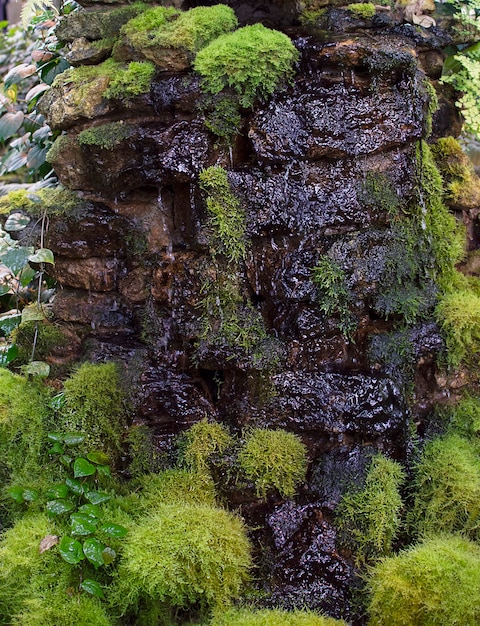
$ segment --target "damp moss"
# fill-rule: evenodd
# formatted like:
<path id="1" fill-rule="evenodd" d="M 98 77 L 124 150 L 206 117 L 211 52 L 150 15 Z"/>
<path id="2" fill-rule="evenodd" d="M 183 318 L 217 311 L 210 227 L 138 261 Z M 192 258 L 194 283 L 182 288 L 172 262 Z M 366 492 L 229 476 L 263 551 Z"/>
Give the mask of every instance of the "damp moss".
<path id="1" fill-rule="evenodd" d="M 250 547 L 243 524 L 239 518 L 224 510 L 204 505 L 177 504 L 158 507 L 152 514 L 140 520 L 125 538 L 122 553 L 122 559 L 118 572 L 116 589 L 112 591 L 114 602 L 137 615 L 143 603 L 151 601 L 164 606 L 187 608 L 193 605 L 201 606 L 205 609 L 226 605 L 241 594 L 251 564 Z"/>
<path id="2" fill-rule="evenodd" d="M 202 77 L 203 88 L 207 93 L 216 94 L 230 87 L 238 95 L 241 106 L 248 108 L 252 106 L 256 98 L 268 98 L 281 84 L 290 81 L 293 77 L 295 63 L 300 55 L 289 38 L 284 33 L 266 28 L 261 23 L 241 28 L 232 33 L 221 35 L 198 53 L 195 59 L 194 68 Z"/>
<path id="3" fill-rule="evenodd" d="M 356 19 L 372 19 L 376 12 L 375 5 L 372 3 L 355 3 L 357 4 L 352 4 L 347 7 L 347 11 Z"/>
<path id="4" fill-rule="evenodd" d="M 114 363 L 96 364 L 84 363 L 64 382 L 64 391 L 65 401 L 57 427 L 69 431 L 79 431 L 86 435 L 85 441 L 82 445 L 89 449 L 98 448 L 106 451 L 116 458 L 121 450 L 121 442 L 126 420 L 125 401 L 125 395 L 121 385 L 119 370 Z"/>
<path id="5" fill-rule="evenodd" d="M 100 600 L 85 594 L 73 596 L 63 589 L 56 589 L 42 594 L 37 597 L 26 599 L 21 610 L 13 618 L 10 626 L 45 626 L 49 624 L 60 626 L 105 626 L 114 626 L 116 621 L 111 620 Z"/>
<path id="6" fill-rule="evenodd" d="M 223 424 L 216 422 L 209 422 L 206 418 L 193 425 L 181 438 L 179 442 L 179 450 L 181 463 L 185 466 L 193 471 L 204 473 L 208 471 L 209 463 L 213 455 L 222 454 L 227 448 L 233 444 L 233 439 L 228 430 Z"/>
<path id="7" fill-rule="evenodd" d="M 396 556 L 384 559 L 374 569 L 367 584 L 371 597 L 368 609 L 370 626 L 443 626 L 447 624 L 460 624 L 464 626 L 476 626 L 480 621 L 480 546 L 456 536 L 443 536 L 430 539 L 403 552 Z"/>
<path id="8" fill-rule="evenodd" d="M 425 138 L 431 137 L 433 121 L 433 116 L 439 107 L 437 94 L 435 89 L 431 82 L 426 78 L 424 82 L 424 86 L 428 97 L 426 114 L 425 119 L 424 125 L 425 129 Z"/>
<path id="9" fill-rule="evenodd" d="M 41 189 L 35 192 L 31 192 L 24 190 L 13 191 L 6 195 L 0 198 L 0 214 L 6 214 L 16 211 L 24 211 L 33 216 L 40 216 L 45 212 L 50 216 L 65 215 L 67 216 L 80 217 L 86 212 L 88 204 L 84 201 L 74 192 L 61 186 L 53 188 L 47 188 Z"/>
<path id="10" fill-rule="evenodd" d="M 239 25 L 233 10 L 225 5 L 219 4 L 209 7 L 201 6 L 182 12 L 170 7 L 156 7 L 149 9 L 126 24 L 121 31 L 127 38 L 133 47 L 138 49 L 163 47 L 184 48 L 194 54 L 220 35 L 234 29 Z"/>
<path id="11" fill-rule="evenodd" d="M 392 543 L 400 527 L 400 513 L 402 506 L 402 499 L 400 495 L 400 488 L 404 478 L 404 472 L 398 463 L 381 455 L 373 457 L 365 479 L 365 485 L 362 490 L 345 494 L 342 499 L 336 511 L 336 524 L 339 530 L 342 543 L 354 551 L 356 562 L 363 563 L 391 554 Z"/>
<path id="12" fill-rule="evenodd" d="M 480 350 L 480 296 L 469 290 L 461 290 L 444 294 L 437 305 L 436 312 L 437 320 L 445 338 L 447 352 L 446 357 L 448 364 L 452 367 L 457 367 L 462 362 L 473 365 L 478 365 Z"/>
<path id="13" fill-rule="evenodd" d="M 126 437 L 126 442 L 130 461 L 129 463 L 128 470 L 132 478 L 138 478 L 146 474 L 158 471 L 164 466 L 165 460 L 160 452 L 156 449 L 155 442 L 152 435 L 152 429 L 146 425 L 141 424 L 131 426 L 128 430 Z"/>
<path id="14" fill-rule="evenodd" d="M 199 108 L 205 114 L 205 126 L 222 141 L 231 146 L 234 136 L 239 133 L 242 122 L 242 118 L 239 109 L 237 98 L 226 94 L 218 94 L 216 95 L 205 95 Z"/>
<path id="15" fill-rule="evenodd" d="M 452 137 L 445 137 L 439 139 L 431 145 L 432 153 L 445 185 L 446 199 L 454 205 L 467 206 L 477 206 L 480 202 L 480 181 L 476 175 L 472 164 L 468 157 L 464 152 L 458 141 Z"/>
<path id="16" fill-rule="evenodd" d="M 288 611 L 277 609 L 267 609 L 259 610 L 245 608 L 241 609 L 231 609 L 219 615 L 214 616 L 209 626 L 346 626 L 345 621 L 324 616 L 313 611 L 303 610 Z"/>
<path id="17" fill-rule="evenodd" d="M 77 139 L 80 145 L 93 145 L 108 150 L 112 150 L 116 145 L 129 138 L 132 132 L 132 126 L 124 123 L 123 121 L 118 121 L 89 128 L 80 132 Z"/>
<path id="18" fill-rule="evenodd" d="M 54 349 L 66 345 L 67 340 L 64 334 L 60 328 L 47 320 L 40 322 L 25 322 L 20 324 L 12 333 L 12 340 L 17 345 L 18 353 L 16 363 L 21 364 L 27 363 L 31 358 L 35 335 L 36 333 L 35 356 L 36 360 L 46 360 Z"/>
<path id="19" fill-rule="evenodd" d="M 480 537 L 479 529 L 480 525 L 480 458 L 478 454 L 478 446 L 457 434 L 451 434 L 428 442 L 415 469 L 413 485 L 415 496 L 413 509 L 410 518 L 410 525 L 413 533 L 420 536 L 432 535 L 444 532 L 461 532 L 475 539 Z"/>
<path id="20" fill-rule="evenodd" d="M 449 426 L 455 432 L 459 434 L 475 441 L 475 438 L 480 437 L 480 398 L 472 395 L 467 395 L 459 401 L 457 405 L 450 409 Z"/>
<path id="21" fill-rule="evenodd" d="M 162 504 L 192 504 L 215 505 L 215 489 L 213 481 L 200 472 L 176 468 L 163 471 L 157 474 L 150 474 L 143 477 L 140 482 L 141 486 L 141 508 L 146 511 Z M 224 450 L 224 446 L 220 444 L 220 450 L 216 447 L 211 454 Z"/>
<path id="22" fill-rule="evenodd" d="M 269 491 L 277 490 L 282 497 L 289 498 L 293 497 L 299 484 L 305 480 L 307 465 L 306 447 L 296 435 L 280 429 L 276 430 L 268 429 L 254 429 L 246 436 L 244 445 L 239 452 L 238 461 L 239 467 L 245 475 L 247 479 L 252 481 L 255 485 L 258 496 L 265 499 Z"/>

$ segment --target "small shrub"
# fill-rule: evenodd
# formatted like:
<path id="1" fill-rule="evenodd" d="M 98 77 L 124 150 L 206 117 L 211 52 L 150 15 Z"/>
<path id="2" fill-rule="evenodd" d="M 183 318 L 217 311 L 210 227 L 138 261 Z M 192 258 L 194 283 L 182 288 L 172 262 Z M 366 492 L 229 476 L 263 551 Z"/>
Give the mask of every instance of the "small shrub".
<path id="1" fill-rule="evenodd" d="M 444 532 L 463 532 L 469 534 L 474 538 L 479 537 L 480 517 L 480 459 L 476 445 L 454 433 L 427 443 L 416 467 L 414 480 L 415 498 L 410 520 L 413 531 L 420 535 L 429 535 Z"/>
<path id="2" fill-rule="evenodd" d="M 448 364 L 453 367 L 457 367 L 462 361 L 473 364 L 477 363 L 480 349 L 480 297 L 472 291 L 463 290 L 447 293 L 441 297 L 436 309 L 436 316 L 445 338 Z"/>
<path id="3" fill-rule="evenodd" d="M 239 596 L 250 566 L 250 547 L 242 522 L 229 512 L 206 505 L 177 504 L 160 506 L 150 515 L 140 520 L 127 536 L 123 550 L 123 559 L 119 569 L 115 601 L 126 610 L 131 609 L 136 613 L 143 602 L 153 601 L 165 606 L 188 608 L 196 604 L 205 608 L 225 605 Z"/>
<path id="4" fill-rule="evenodd" d="M 369 626 L 443 626 L 457 624 L 463 626 L 477 626 L 480 622 L 480 547 L 462 538 L 453 536 L 443 536 L 428 540 L 393 557 L 387 558 L 380 562 L 372 572 L 368 585 L 371 596 L 368 612 L 370 617 Z"/>
<path id="5" fill-rule="evenodd" d="M 293 497 L 297 486 L 305 479 L 307 464 L 306 448 L 297 436 L 282 430 L 254 429 L 246 437 L 244 446 L 240 451 L 238 459 L 239 465 L 247 478 L 255 483 L 257 494 L 264 499 L 268 491 L 276 489 L 282 497 Z"/>
<path id="6" fill-rule="evenodd" d="M 222 453 L 233 443 L 233 439 L 224 425 L 216 422 L 209 422 L 205 419 L 193 425 L 184 435 L 180 442 L 180 451 L 181 461 L 183 465 L 196 472 L 204 473 L 208 471 L 209 461 L 213 455 Z"/>
<path id="7" fill-rule="evenodd" d="M 363 490 L 345 495 L 337 508 L 336 517 L 336 522 L 341 534 L 342 542 L 353 550 L 358 563 L 391 554 L 392 542 L 398 531 L 400 524 L 400 513 L 402 502 L 399 489 L 404 479 L 404 472 L 399 464 L 378 454 L 373 458 L 365 480 L 365 486 Z"/>
<path id="8" fill-rule="evenodd" d="M 282 33 L 266 28 L 260 24 L 244 27 L 232 33 L 221 35 L 198 53 L 194 63 L 194 68 L 202 77 L 205 91 L 212 94 L 217 94 L 230 86 L 238 95 L 241 106 L 248 108 L 252 106 L 256 98 L 266 98 L 273 94 L 280 84 L 293 78 L 293 67 L 299 55 L 289 38 Z"/>
<path id="9" fill-rule="evenodd" d="M 273 609 L 255 610 L 246 608 L 244 609 L 232 609 L 219 615 L 214 617 L 210 626 L 342 626 L 346 626 L 344 621 L 320 615 L 320 614 L 305 610 L 298 610 L 290 612 L 277 609 Z"/>
<path id="10" fill-rule="evenodd" d="M 78 431 L 86 435 L 85 446 L 88 450 L 98 448 L 106 451 L 114 458 L 119 454 L 125 418 L 125 395 L 121 387 L 120 375 L 116 365 L 112 363 L 98 364 L 84 363 L 64 384 L 64 391 L 65 401 L 57 428 L 62 428 L 67 431 Z"/>

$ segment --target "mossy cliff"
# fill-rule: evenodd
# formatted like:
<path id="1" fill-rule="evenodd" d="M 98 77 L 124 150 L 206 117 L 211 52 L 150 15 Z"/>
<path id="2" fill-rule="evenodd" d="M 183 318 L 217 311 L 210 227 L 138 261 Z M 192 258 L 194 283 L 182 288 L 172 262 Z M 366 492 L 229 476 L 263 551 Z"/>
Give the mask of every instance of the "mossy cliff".
<path id="1" fill-rule="evenodd" d="M 448 589 L 447 554 L 478 564 L 478 554 L 468 541 L 446 533 L 462 533 L 477 542 L 478 409 L 446 412 L 468 390 L 475 406 L 480 348 L 479 182 L 455 138 L 462 123 L 449 91 L 439 80 L 450 32 L 411 23 L 407 7 L 327 2 L 228 3 L 205 7 L 179 1 L 170 6 L 140 3 L 111 7 L 82 0 L 87 10 L 71 13 L 58 28 L 73 67 L 58 76 L 40 104 L 51 128 L 63 132 L 47 155 L 65 189 L 41 192 L 33 198 L 22 191 L 1 200 L 0 209 L 49 215 L 46 245 L 55 252 L 56 293 L 52 319 L 73 336 L 62 363 L 115 361 L 121 367 L 112 378 L 127 392 L 116 399 L 107 425 L 94 418 L 106 408 L 82 401 L 80 377 L 90 374 L 85 364 L 65 387 L 66 402 L 61 418 L 68 422 L 70 412 L 98 446 L 103 432 L 111 429 L 108 452 L 126 477 L 141 480 L 150 471 L 193 472 L 206 496 L 191 502 L 183 474 L 175 474 L 184 503 L 171 499 L 158 511 L 148 495 L 140 508 L 145 517 L 129 538 L 115 598 L 128 624 L 138 613 L 145 624 L 178 623 L 192 618 L 192 606 L 212 609 L 212 624 L 236 624 L 318 624 L 331 622 L 305 608 L 357 625 L 382 622 L 382 602 L 390 602 L 392 616 L 403 601 L 384 581 L 387 573 L 411 567 L 439 546 L 439 583 Z M 214 483 L 222 504 L 240 510 L 250 529 L 255 569 L 249 584 L 258 596 L 255 608 L 223 608 L 247 578 L 248 544 L 229 540 L 239 531 L 238 519 L 211 509 Z M 190 536 L 192 519 L 208 528 L 213 541 L 222 541 L 232 568 L 242 547 L 242 561 L 227 590 L 220 585 L 214 555 L 204 544 L 178 546 L 172 519 Z M 154 560 L 136 561 L 138 546 L 153 540 L 174 568 L 186 552 L 196 555 L 180 589 L 158 574 Z M 449 445 L 466 452 L 449 477 L 444 474 Z M 365 597 L 357 588 L 365 586 L 362 568 L 380 560 Z M 136 489 L 116 511 L 119 516 L 135 508 Z M 197 567 L 212 584 L 201 589 L 190 576 Z M 445 485 L 454 491 L 450 516 L 442 494 Z M 126 406 L 133 427 L 118 426 Z M 230 537 L 217 536 L 217 522 L 231 529 Z M 440 604 L 423 624 L 435 624 Z M 458 614 L 447 606 L 445 624 Z M 423 587 L 430 593 L 433 584 L 427 575 Z M 423 18 L 435 10 L 424 2 Z M 100 376 L 97 387 L 109 386 Z"/>

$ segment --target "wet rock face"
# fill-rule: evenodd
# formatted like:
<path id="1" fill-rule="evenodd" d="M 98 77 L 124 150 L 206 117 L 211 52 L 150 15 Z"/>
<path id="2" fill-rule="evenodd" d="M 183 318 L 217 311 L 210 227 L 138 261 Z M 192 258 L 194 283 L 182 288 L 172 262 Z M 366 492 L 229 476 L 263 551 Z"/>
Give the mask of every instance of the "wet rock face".
<path id="1" fill-rule="evenodd" d="M 257 102 L 252 111 L 242 110 L 241 132 L 226 149 L 205 126 L 203 94 L 197 75 L 184 66 L 180 73 L 159 66 L 148 93 L 128 101 L 104 98 L 101 79 L 90 102 L 79 100 L 73 84 L 58 82 L 45 98 L 45 113 L 53 129 L 67 131 L 49 157 L 63 184 L 81 193 L 91 207 L 79 221 L 58 217 L 51 220 L 48 245 L 57 257 L 56 275 L 61 285 L 54 306 L 56 317 L 78 329 L 95 358 L 112 355 L 137 371 L 133 393 L 137 420 L 150 425 L 159 444 L 168 447 L 173 436 L 208 415 L 240 432 L 250 426 L 287 429 L 298 434 L 308 447 L 311 466 L 301 503 L 252 504 L 251 525 L 263 524 L 273 557 L 268 572 L 274 601 L 288 607 L 306 605 L 348 618 L 353 567 L 337 550 L 332 514 L 347 484 L 360 484 L 370 455 L 380 450 L 400 459 L 406 454 L 409 418 L 428 411 L 436 352 L 442 347 L 435 325 L 419 323 L 408 336 L 413 347 L 407 364 L 395 347 L 394 323 L 402 321 L 400 314 L 386 315 L 379 306 L 392 260 L 396 209 L 409 206 L 415 196 L 415 143 L 425 135 L 428 92 L 413 41 L 402 34 L 385 34 L 394 18 L 363 26 L 383 31 L 377 39 L 362 35 L 330 41 L 289 28 L 302 57 L 294 80 L 265 102 Z M 217 251 L 198 174 L 213 164 L 227 168 L 230 186 L 245 213 L 246 255 L 233 266 Z M 324 259 L 340 277 L 333 295 L 325 291 L 325 279 L 314 280 L 314 268 Z M 84 130 L 98 130 L 122 121 L 122 133 L 112 141 L 85 140 Z M 236 5 L 241 21 L 250 22 L 269 12 L 244 2 Z M 275 23 L 294 23 L 293 4 L 279 0 Z M 65 36 L 80 46 L 77 20 L 64 27 Z M 93 39 L 105 25 L 103 20 L 90 24 Z M 421 43 L 424 61 L 428 44 Z M 435 74 L 438 59 L 429 64 Z"/>

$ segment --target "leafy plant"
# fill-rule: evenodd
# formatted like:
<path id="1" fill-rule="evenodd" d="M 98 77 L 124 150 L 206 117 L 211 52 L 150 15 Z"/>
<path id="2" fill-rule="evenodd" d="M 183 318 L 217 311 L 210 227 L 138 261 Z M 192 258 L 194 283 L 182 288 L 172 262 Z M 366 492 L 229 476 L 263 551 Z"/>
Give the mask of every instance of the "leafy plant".
<path id="1" fill-rule="evenodd" d="M 364 488 L 359 491 L 348 493 L 344 495 L 336 511 L 336 523 L 340 531 L 342 542 L 354 551 L 356 562 L 360 563 L 391 554 L 392 542 L 399 530 L 402 501 L 399 489 L 405 477 L 403 470 L 399 464 L 379 454 L 373 457 L 366 476 Z"/>
<path id="2" fill-rule="evenodd" d="M 307 465 L 306 447 L 297 436 L 284 430 L 254 429 L 245 437 L 245 443 L 239 453 L 238 463 L 248 480 L 254 481 L 258 497 L 266 498 L 267 493 L 273 489 L 277 490 L 282 497 L 289 498 L 294 496 L 298 484 L 305 480 Z"/>
<path id="3" fill-rule="evenodd" d="M 372 626 L 444 626 L 448 624 L 462 624 L 462 626 L 476 626 L 480 620 L 480 546 L 460 537 L 445 535 L 429 539 L 395 556 L 387 558 L 379 562 L 372 571 L 367 586 L 371 596 L 368 611 L 370 619 L 368 623 Z"/>
<path id="4" fill-rule="evenodd" d="M 287 82 L 293 77 L 294 71 L 293 67 L 299 56 L 290 39 L 282 33 L 266 28 L 260 23 L 238 29 L 232 33 L 221 35 L 200 51 L 195 58 L 194 68 L 202 77 L 205 91 L 212 94 L 217 94 L 230 87 L 238 95 L 240 106 L 247 108 L 252 106 L 256 98 L 266 98 L 272 95 L 282 82 Z"/>

